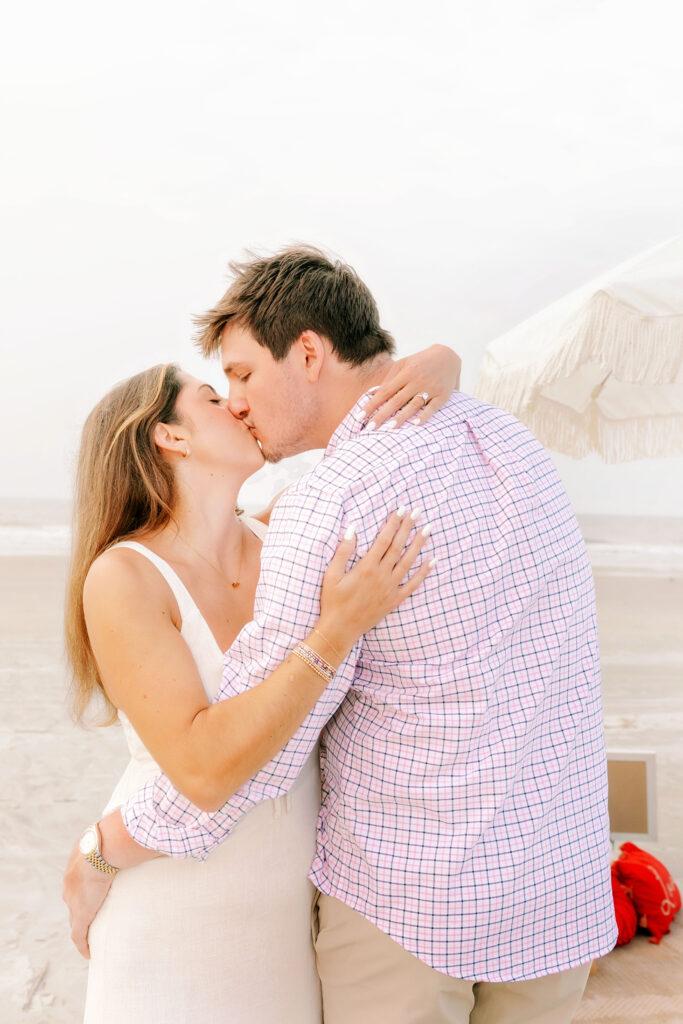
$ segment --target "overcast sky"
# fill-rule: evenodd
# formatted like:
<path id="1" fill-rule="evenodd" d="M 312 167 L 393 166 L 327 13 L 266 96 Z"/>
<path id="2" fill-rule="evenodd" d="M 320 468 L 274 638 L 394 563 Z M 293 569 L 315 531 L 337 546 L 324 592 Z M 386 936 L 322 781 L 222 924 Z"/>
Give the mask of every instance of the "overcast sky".
<path id="1" fill-rule="evenodd" d="M 224 289 L 227 262 L 247 248 L 272 249 L 300 239 L 323 245 L 353 264 L 377 296 L 384 324 L 396 335 L 402 355 L 438 339 L 454 346 L 464 356 L 464 389 L 472 388 L 485 344 L 588 277 L 683 230 L 683 83 L 679 0 L 504 0 L 385 2 L 235 4 L 227 0 L 156 4 L 120 0 L 114 5 L 42 2 L 12 7 L 1 40 L 3 176 L 0 204 L 2 237 L 2 496 L 68 496 L 79 428 L 88 410 L 114 381 L 156 362 L 171 359 L 222 387 L 217 366 L 204 363 L 191 351 L 191 315 L 211 305 Z M 559 458 L 560 469 L 578 511 L 679 515 L 683 506 L 683 460 L 661 460 L 616 467 Z"/>

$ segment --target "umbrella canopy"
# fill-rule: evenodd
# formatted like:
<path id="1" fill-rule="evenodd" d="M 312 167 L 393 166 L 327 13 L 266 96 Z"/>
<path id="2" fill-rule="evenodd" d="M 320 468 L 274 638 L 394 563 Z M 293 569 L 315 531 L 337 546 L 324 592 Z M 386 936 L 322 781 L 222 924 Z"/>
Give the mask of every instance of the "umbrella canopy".
<path id="1" fill-rule="evenodd" d="M 508 410 L 525 422 L 545 446 L 578 458 L 595 451 L 609 462 L 683 454 L 683 234 L 617 267 L 551 305 L 487 346 L 475 392 L 479 398 Z"/>

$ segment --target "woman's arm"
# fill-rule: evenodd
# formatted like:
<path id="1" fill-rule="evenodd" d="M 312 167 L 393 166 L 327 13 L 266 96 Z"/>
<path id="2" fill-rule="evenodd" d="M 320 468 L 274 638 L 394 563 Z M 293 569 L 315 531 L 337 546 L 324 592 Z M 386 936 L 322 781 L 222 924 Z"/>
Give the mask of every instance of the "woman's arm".
<path id="1" fill-rule="evenodd" d="M 436 344 L 420 352 L 394 362 L 381 385 L 373 393 L 364 410 L 366 418 L 371 418 L 376 427 L 394 417 L 397 427 L 412 417 L 417 417 L 414 422 L 425 423 L 460 386 L 461 358 L 455 351 L 445 346 Z M 274 506 L 289 488 L 284 488 L 272 500 L 266 509 L 251 516 L 268 526 Z M 426 404 L 422 395 L 427 395 L 429 400 Z"/>
<path id="2" fill-rule="evenodd" d="M 148 564 L 123 548 L 103 555 L 91 568 L 84 593 L 86 624 L 103 683 L 112 702 L 127 715 L 147 749 L 176 787 L 195 805 L 206 811 L 215 811 L 286 744 L 320 697 L 327 683 L 309 666 L 292 653 L 262 683 L 237 696 L 215 704 L 209 703 L 190 650 L 173 623 L 166 585 Z M 409 515 L 392 515 L 370 551 L 348 574 L 343 571 L 355 547 L 355 539 L 342 541 L 328 569 L 322 588 L 320 620 L 304 642 L 336 670 L 359 638 L 413 592 L 430 570 L 425 561 L 406 584 L 401 583 L 425 541 L 420 530 L 402 555 L 414 524 Z"/>
<path id="3" fill-rule="evenodd" d="M 378 426 L 392 418 L 398 426 L 413 417 L 417 417 L 416 422 L 425 423 L 447 400 L 460 385 L 461 360 L 457 353 L 444 345 L 434 345 L 422 351 L 394 362 L 381 385 L 370 398 L 364 410 L 365 416 Z"/>
<path id="4" fill-rule="evenodd" d="M 302 714 L 326 687 L 325 682 L 292 655 L 260 685 L 209 707 L 190 655 L 176 628 L 170 624 L 173 607 L 163 581 L 142 559 L 126 558 L 127 569 L 113 568 L 109 557 L 110 571 L 98 570 L 88 582 L 88 626 L 100 636 L 96 653 L 109 694 L 126 712 L 162 766 L 182 776 L 193 750 L 204 771 L 227 771 L 220 800 L 238 785 L 241 777 L 261 767 L 296 731 Z M 415 523 L 406 513 L 392 516 L 377 541 L 348 575 L 344 571 L 356 541 L 342 543 L 324 575 L 320 603 L 319 632 L 309 634 L 310 646 L 326 656 L 333 666 L 359 635 L 419 586 L 434 563 L 424 562 L 405 585 L 400 583 L 426 539 L 421 529 L 407 548 L 405 544 Z M 69 909 L 73 941 L 84 956 L 89 956 L 87 932 L 114 878 L 89 865 L 76 847 L 71 856 L 64 881 L 64 899 Z M 99 822 L 102 857 L 120 869 L 134 866 L 158 855 L 133 841 L 118 809 Z M 275 721 L 269 721 L 268 706 L 256 706 L 270 685 L 281 685 L 299 709 L 284 728 L 276 710 Z M 242 723 L 230 715 L 235 707 L 243 706 L 248 695 L 254 704 Z M 227 756 L 232 741 L 245 753 L 242 766 Z M 262 752 L 255 757 L 249 742 L 245 746 L 242 725 L 251 730 L 251 741 Z M 108 601 L 114 617 L 123 616 L 116 628 L 103 612 Z M 213 727 L 217 730 L 205 751 L 200 746 Z M 115 683 L 104 668 L 104 659 L 114 668 Z M 210 764 L 209 750 L 218 752 L 213 770 Z M 189 774 L 196 786 L 198 773 L 195 765 Z M 116 586 L 110 577 L 117 572 L 123 576 Z M 215 781 L 208 777 L 206 786 L 211 791 Z M 162 669 L 167 672 L 171 685 L 165 684 Z M 179 669 L 176 659 L 182 659 L 184 674 Z M 193 726 L 203 719 L 201 731 Z M 140 578 L 130 575 L 137 568 Z M 126 549 L 109 553 L 123 555 Z"/>

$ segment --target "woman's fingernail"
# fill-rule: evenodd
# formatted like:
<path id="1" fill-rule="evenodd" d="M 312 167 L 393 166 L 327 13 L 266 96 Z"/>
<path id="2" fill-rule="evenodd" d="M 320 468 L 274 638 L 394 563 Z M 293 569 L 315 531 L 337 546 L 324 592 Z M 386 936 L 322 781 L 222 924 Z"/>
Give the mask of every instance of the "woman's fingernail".
<path id="1" fill-rule="evenodd" d="M 432 529 L 432 524 L 427 524 L 423 529 L 421 532 L 422 537 L 425 538 L 429 537 L 430 534 Z"/>
<path id="2" fill-rule="evenodd" d="M 397 425 L 397 421 L 394 419 L 389 420 L 385 425 L 387 430 L 388 429 L 395 429 Z"/>
<path id="3" fill-rule="evenodd" d="M 354 539 L 356 532 L 356 527 L 352 524 L 345 529 L 343 540 L 350 541 Z"/>
<path id="4" fill-rule="evenodd" d="M 418 417 L 414 417 L 411 421 L 414 425 L 418 426 L 422 424 L 422 420 Z"/>
<path id="5" fill-rule="evenodd" d="M 434 558 L 430 560 L 429 564 L 429 568 L 431 568 L 435 567 L 438 562 L 438 558 Z"/>
<path id="6" fill-rule="evenodd" d="M 373 420 L 368 423 L 366 430 L 372 431 L 375 430 L 377 425 L 376 424 L 374 420 Z"/>
<path id="7" fill-rule="evenodd" d="M 406 506 L 402 505 L 397 509 L 396 513 L 400 520 L 405 516 L 406 510 Z"/>
<path id="8" fill-rule="evenodd" d="M 413 522 L 417 522 L 422 514 L 422 509 L 416 509 L 411 512 L 410 517 L 413 521 Z"/>

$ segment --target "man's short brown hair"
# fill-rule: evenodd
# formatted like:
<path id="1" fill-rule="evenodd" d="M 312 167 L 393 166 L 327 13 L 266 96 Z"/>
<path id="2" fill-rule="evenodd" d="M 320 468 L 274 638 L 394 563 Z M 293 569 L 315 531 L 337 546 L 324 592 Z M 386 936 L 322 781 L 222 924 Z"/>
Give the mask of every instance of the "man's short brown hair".
<path id="1" fill-rule="evenodd" d="M 380 326 L 377 306 L 369 290 L 352 268 L 340 261 L 332 261 L 320 250 L 306 245 L 282 250 L 273 256 L 265 258 L 253 256 L 248 261 L 229 264 L 234 280 L 215 308 L 194 319 L 198 327 L 197 344 L 205 356 L 220 350 L 222 330 L 231 322 L 249 330 L 259 344 L 268 349 L 277 361 L 284 359 L 303 330 L 311 330 L 328 339 L 338 359 L 357 366 L 382 353 L 393 354 L 395 346 L 392 336 Z"/>

